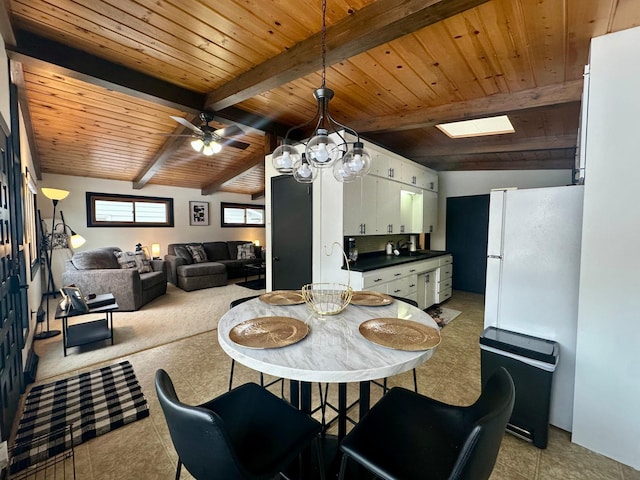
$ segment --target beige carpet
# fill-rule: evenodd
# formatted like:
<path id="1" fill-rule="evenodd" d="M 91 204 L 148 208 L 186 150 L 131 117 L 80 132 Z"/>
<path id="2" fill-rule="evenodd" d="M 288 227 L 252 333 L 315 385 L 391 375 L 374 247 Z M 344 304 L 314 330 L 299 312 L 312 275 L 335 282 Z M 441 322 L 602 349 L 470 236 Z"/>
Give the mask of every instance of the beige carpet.
<path id="1" fill-rule="evenodd" d="M 83 369 L 97 363 L 118 358 L 210 330 L 215 329 L 221 316 L 227 311 L 231 301 L 238 298 L 260 294 L 265 290 L 253 290 L 232 284 L 227 286 L 187 292 L 169 284 L 165 295 L 154 300 L 136 312 L 115 312 L 113 316 L 114 332 L 114 346 L 110 345 L 108 341 L 67 349 L 67 357 L 63 357 L 62 335 L 43 340 L 35 341 L 35 351 L 40 358 L 36 379 L 38 381 L 79 369 Z M 58 299 L 50 299 L 50 329 L 55 330 L 62 330 L 62 322 L 53 318 Z M 75 322 L 91 320 L 100 316 L 87 315 L 71 319 Z"/>

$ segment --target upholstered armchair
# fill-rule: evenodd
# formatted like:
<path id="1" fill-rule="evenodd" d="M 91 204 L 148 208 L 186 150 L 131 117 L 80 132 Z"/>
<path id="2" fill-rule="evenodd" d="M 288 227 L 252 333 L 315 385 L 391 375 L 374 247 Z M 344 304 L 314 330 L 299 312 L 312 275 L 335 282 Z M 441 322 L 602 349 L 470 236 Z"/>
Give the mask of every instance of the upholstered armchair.
<path id="1" fill-rule="evenodd" d="M 90 294 L 113 293 L 120 311 L 135 311 L 152 300 L 166 293 L 167 285 L 167 269 L 165 260 L 149 260 L 150 271 L 141 272 L 136 268 L 122 268 L 117 256 L 118 252 L 123 253 L 119 247 L 106 247 L 99 249 L 75 253 L 71 259 L 66 261 L 62 279 L 64 285 L 74 284 L 81 288 L 85 295 Z"/>

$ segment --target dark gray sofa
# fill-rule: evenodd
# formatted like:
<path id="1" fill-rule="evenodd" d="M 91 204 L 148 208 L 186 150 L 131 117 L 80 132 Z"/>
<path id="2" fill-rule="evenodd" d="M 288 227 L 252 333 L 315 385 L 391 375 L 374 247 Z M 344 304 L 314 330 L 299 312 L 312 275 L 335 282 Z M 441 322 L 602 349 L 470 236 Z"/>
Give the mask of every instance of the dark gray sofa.
<path id="1" fill-rule="evenodd" d="M 81 288 L 85 295 L 90 294 L 113 293 L 120 311 L 135 311 L 152 300 L 166 293 L 167 287 L 167 269 L 165 260 L 149 260 L 153 272 L 141 273 L 135 268 L 121 268 L 114 253 L 122 250 L 117 247 L 107 247 L 103 248 L 75 253 L 71 259 L 66 261 L 62 279 L 64 285 L 74 284 Z"/>
<path id="2" fill-rule="evenodd" d="M 187 291 L 226 285 L 228 278 L 236 278 L 244 276 L 244 266 L 248 263 L 258 263 L 262 261 L 261 255 L 256 255 L 257 258 L 238 258 L 238 245 L 253 243 L 248 241 L 216 241 L 199 243 L 193 242 L 168 244 L 168 254 L 164 256 L 167 263 L 169 281 L 175 285 Z M 187 245 L 204 247 L 207 257 L 207 261 L 202 263 L 195 263 L 189 255 L 184 255 L 184 249 Z"/>

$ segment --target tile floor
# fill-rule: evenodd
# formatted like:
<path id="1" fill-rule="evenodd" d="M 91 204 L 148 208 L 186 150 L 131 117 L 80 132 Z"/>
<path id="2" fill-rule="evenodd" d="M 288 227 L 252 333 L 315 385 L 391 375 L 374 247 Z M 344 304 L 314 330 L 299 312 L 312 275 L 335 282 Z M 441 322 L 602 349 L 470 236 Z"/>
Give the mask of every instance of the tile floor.
<path id="1" fill-rule="evenodd" d="M 130 479 L 170 479 L 174 477 L 176 457 L 154 389 L 154 373 L 160 367 L 168 371 L 182 400 L 189 403 L 200 403 L 227 390 L 230 360 L 217 344 L 216 332 L 212 331 L 124 357 L 132 363 L 150 406 L 150 417 L 126 426 L 80 445 L 75 450 L 76 478 L 85 480 Z M 464 312 L 442 330 L 443 340 L 437 352 L 431 360 L 417 370 L 420 392 L 446 402 L 464 404 L 473 402 L 480 391 L 480 354 L 478 338 L 483 328 L 483 295 L 456 291 L 445 306 Z M 640 472 L 571 443 L 569 433 L 551 427 L 548 449 L 541 450 L 509 434 L 505 435 L 492 480 L 602 479 L 621 480 L 640 480 Z M 246 381 L 257 381 L 257 374 L 241 366 L 236 366 L 235 384 Z M 407 373 L 391 379 L 390 384 L 411 387 L 411 374 Z M 183 469 L 182 478 L 191 478 Z M 92 365 L 90 370 L 103 365 Z"/>

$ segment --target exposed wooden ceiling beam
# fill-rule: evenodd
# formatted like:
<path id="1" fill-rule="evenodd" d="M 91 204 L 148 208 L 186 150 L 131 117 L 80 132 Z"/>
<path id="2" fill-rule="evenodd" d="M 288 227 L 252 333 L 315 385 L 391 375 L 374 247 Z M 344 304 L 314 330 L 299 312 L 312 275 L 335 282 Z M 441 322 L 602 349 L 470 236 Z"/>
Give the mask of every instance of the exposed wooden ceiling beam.
<path id="1" fill-rule="evenodd" d="M 8 48 L 8 56 L 27 65 L 32 64 L 52 70 L 62 75 L 66 76 L 122 93 L 195 114 L 202 109 L 204 98 L 201 94 L 179 87 L 173 84 L 97 57 L 82 51 L 19 29 L 16 35 L 18 41 L 17 46 Z"/>
<path id="2" fill-rule="evenodd" d="M 577 135 L 566 135 L 551 137 L 543 137 L 523 139 L 509 142 L 510 143 L 477 144 L 460 147 L 454 147 L 444 148 L 440 147 L 431 149 L 410 155 L 412 159 L 421 162 L 433 157 L 457 156 L 462 155 L 508 153 L 532 151 L 551 150 L 557 150 L 571 148 L 575 148 L 577 143 Z"/>
<path id="3" fill-rule="evenodd" d="M 249 158 L 241 165 L 237 168 L 225 171 L 225 174 L 214 182 L 209 184 L 202 188 L 201 193 L 203 195 L 211 195 L 220 189 L 225 183 L 242 174 L 248 170 L 264 162 L 264 154 L 258 154 Z"/>
<path id="4" fill-rule="evenodd" d="M 470 9 L 484 3 L 489 0 L 379 0 L 347 17 L 327 29 L 326 36 L 327 51 L 326 58 L 327 65 L 331 65 Z M 207 95 L 205 108 L 216 111 L 239 103 L 245 100 L 320 70 L 322 65 L 321 53 L 321 31 L 283 53 L 264 62 Z"/>
<path id="5" fill-rule="evenodd" d="M 201 191 L 201 195 L 209 195 L 214 193 L 217 191 L 226 183 L 250 169 L 264 162 L 265 155 L 273 151 L 277 145 L 277 136 L 271 133 L 267 133 L 264 138 L 264 154 L 259 154 L 250 158 L 237 168 L 227 171 L 224 176 L 218 179 L 214 182 L 203 187 Z"/>
<path id="6" fill-rule="evenodd" d="M 577 80 L 560 84 L 547 86 L 513 93 L 497 94 L 473 100 L 459 102 L 397 114 L 378 117 L 366 120 L 351 122 L 349 126 L 359 132 L 390 131 L 396 131 L 429 127 L 442 123 L 479 118 L 491 115 L 507 114 L 511 112 L 540 107 L 581 101 L 583 86 L 583 80 Z"/>
<path id="7" fill-rule="evenodd" d="M 23 120 L 25 127 L 25 132 L 30 151 L 32 164 L 35 170 L 34 175 L 36 179 L 41 180 L 42 176 L 39 154 L 32 124 L 28 100 L 26 96 L 26 89 L 22 65 L 18 62 L 10 60 L 11 81 L 17 86 L 18 96 L 18 101 L 22 115 Z"/>
<path id="8" fill-rule="evenodd" d="M 9 13 L 10 8 L 8 0 L 0 0 L 0 35 L 2 38 L 6 49 L 10 46 L 14 46 L 16 44 L 16 40 L 10 20 Z"/>
<path id="9" fill-rule="evenodd" d="M 265 190 L 261 190 L 260 192 L 255 193 L 251 195 L 251 199 L 254 200 L 261 199 L 259 198 L 264 198 L 265 196 L 266 191 Z"/>
<path id="10" fill-rule="evenodd" d="M 184 137 L 177 136 L 191 133 L 191 130 L 179 124 L 171 135 L 167 139 L 144 170 L 134 179 L 132 189 L 142 189 L 161 168 L 167 160 L 171 158 L 177 149 L 181 147 L 184 143 Z M 192 123 L 197 119 L 197 115 L 192 115 L 186 119 Z"/>
<path id="11" fill-rule="evenodd" d="M 437 171 L 455 171 L 490 170 L 505 170 L 505 159 L 479 159 L 465 157 L 467 158 L 453 159 L 449 158 L 430 162 L 428 166 Z M 509 161 L 513 170 L 529 170 L 552 169 L 573 169 L 575 160 L 570 154 L 563 158 L 539 160 L 537 159 L 526 159 Z"/>

